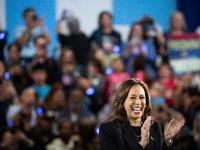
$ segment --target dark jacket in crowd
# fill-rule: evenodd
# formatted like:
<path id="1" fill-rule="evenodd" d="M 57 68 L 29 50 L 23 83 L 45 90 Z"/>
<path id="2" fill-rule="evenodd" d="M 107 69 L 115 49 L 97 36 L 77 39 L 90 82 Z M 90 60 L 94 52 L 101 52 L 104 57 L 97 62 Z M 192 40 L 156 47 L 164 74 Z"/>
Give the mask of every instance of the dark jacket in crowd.
<path id="1" fill-rule="evenodd" d="M 61 43 L 62 47 L 68 46 L 68 47 L 72 48 L 72 49 L 74 52 L 76 58 L 77 64 L 84 66 L 87 64 L 88 56 L 88 54 L 90 50 L 90 46 L 88 38 L 84 35 L 86 34 L 71 34 L 70 36 L 66 36 L 61 34 L 58 35 L 59 39 L 60 43 Z"/>

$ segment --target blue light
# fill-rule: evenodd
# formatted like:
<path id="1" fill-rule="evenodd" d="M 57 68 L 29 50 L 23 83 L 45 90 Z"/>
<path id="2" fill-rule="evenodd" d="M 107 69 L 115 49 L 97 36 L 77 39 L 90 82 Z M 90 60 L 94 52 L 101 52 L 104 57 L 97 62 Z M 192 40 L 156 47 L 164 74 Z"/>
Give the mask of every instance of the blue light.
<path id="1" fill-rule="evenodd" d="M 105 71 L 106 74 L 109 75 L 112 73 L 112 69 L 111 68 L 107 68 Z"/>
<path id="2" fill-rule="evenodd" d="M 5 72 L 4 74 L 4 78 L 7 79 L 11 78 L 10 77 L 10 76 L 9 72 Z"/>
<path id="3" fill-rule="evenodd" d="M 86 95 L 90 96 L 90 95 L 94 94 L 95 90 L 94 88 L 90 88 L 86 90 Z"/>
<path id="4" fill-rule="evenodd" d="M 96 128 L 96 133 L 99 134 L 99 127 Z"/>
<path id="5" fill-rule="evenodd" d="M 7 33 L 3 32 L 1 33 L 0 34 L 0 40 L 4 39 L 6 35 L 6 34 Z"/>
<path id="6" fill-rule="evenodd" d="M 12 121 L 8 121 L 8 126 L 11 126 L 9 127 L 13 126 L 13 122 Z"/>
<path id="7" fill-rule="evenodd" d="M 113 49 L 113 53 L 119 53 L 120 51 L 120 46 L 119 45 L 115 45 Z"/>
<path id="8" fill-rule="evenodd" d="M 42 108 L 40 107 L 37 108 L 37 113 L 40 114 L 44 113 L 43 112 Z"/>

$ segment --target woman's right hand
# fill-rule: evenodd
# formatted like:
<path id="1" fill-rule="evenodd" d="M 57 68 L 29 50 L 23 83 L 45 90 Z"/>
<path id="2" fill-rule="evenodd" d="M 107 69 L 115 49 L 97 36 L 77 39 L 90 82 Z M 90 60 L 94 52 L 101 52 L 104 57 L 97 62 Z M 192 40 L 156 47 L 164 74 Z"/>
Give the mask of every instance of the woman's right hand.
<path id="1" fill-rule="evenodd" d="M 151 116 L 147 117 L 147 118 L 143 124 L 142 128 L 141 129 L 141 141 L 139 142 L 142 147 L 145 148 L 146 146 L 149 142 L 149 134 L 150 128 Z"/>

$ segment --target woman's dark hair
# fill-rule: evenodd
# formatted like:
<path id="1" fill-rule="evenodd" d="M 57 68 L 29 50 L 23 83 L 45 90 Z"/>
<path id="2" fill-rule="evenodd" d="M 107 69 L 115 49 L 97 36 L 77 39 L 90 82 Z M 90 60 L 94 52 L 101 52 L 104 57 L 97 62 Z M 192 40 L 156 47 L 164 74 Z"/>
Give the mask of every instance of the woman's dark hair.
<path id="1" fill-rule="evenodd" d="M 99 16 L 99 28 L 102 29 L 103 27 L 101 21 L 104 15 L 108 15 L 110 18 L 111 19 L 112 19 L 112 15 L 107 11 L 105 11 L 101 12 L 101 14 Z"/>
<path id="2" fill-rule="evenodd" d="M 145 68 L 145 59 L 143 55 L 137 55 L 139 56 L 135 56 L 134 60 L 132 65 L 133 65 L 134 72 L 136 72 L 140 70 L 143 70 L 144 72 Z"/>
<path id="3" fill-rule="evenodd" d="M 44 108 L 47 110 L 51 110 L 56 109 L 56 106 L 54 101 L 53 100 L 53 95 L 59 90 L 65 91 L 64 86 L 62 83 L 56 82 L 51 85 L 51 89 L 50 90 L 46 96 L 46 97 L 44 101 Z M 67 104 L 66 105 L 66 101 L 64 101 L 62 102 L 60 107 L 64 108 Z"/>
<path id="4" fill-rule="evenodd" d="M 143 88 L 145 92 L 146 102 L 146 106 L 144 113 L 142 117 L 142 122 L 144 122 L 148 116 L 152 115 L 151 101 L 150 98 L 149 92 L 148 92 L 146 84 L 140 80 L 135 78 L 131 78 L 131 79 L 126 80 L 120 84 L 120 85 L 117 92 L 114 100 L 114 104 L 113 108 L 114 112 L 114 116 L 112 117 L 113 121 L 114 119 L 118 119 L 119 120 L 119 124 L 122 125 L 127 122 L 129 121 L 127 115 L 126 111 L 123 106 L 124 103 L 132 86 L 139 85 Z"/>
<path id="5" fill-rule="evenodd" d="M 17 47 L 17 51 L 20 52 L 20 48 L 16 43 L 13 43 L 9 44 L 7 49 L 8 49 L 9 52 L 10 50 L 13 46 L 15 46 Z"/>
<path id="6" fill-rule="evenodd" d="M 35 12 L 35 9 L 30 7 L 31 8 L 26 8 L 23 12 L 23 17 L 25 18 L 29 12 Z"/>
<path id="7" fill-rule="evenodd" d="M 135 56 L 132 66 L 133 66 L 134 74 L 133 72 L 133 77 L 135 77 L 135 75 L 137 72 L 138 71 L 143 71 L 144 81 L 148 86 L 149 87 L 151 87 L 152 83 L 153 85 L 153 80 L 148 74 L 145 68 L 145 59 L 143 55 L 137 55 L 139 56 Z"/>
<path id="8" fill-rule="evenodd" d="M 132 37 L 133 28 L 137 25 L 140 25 L 141 27 L 142 32 L 143 30 L 142 26 L 140 22 L 136 22 L 132 24 L 131 27 L 128 37 L 128 41 L 130 41 Z"/>

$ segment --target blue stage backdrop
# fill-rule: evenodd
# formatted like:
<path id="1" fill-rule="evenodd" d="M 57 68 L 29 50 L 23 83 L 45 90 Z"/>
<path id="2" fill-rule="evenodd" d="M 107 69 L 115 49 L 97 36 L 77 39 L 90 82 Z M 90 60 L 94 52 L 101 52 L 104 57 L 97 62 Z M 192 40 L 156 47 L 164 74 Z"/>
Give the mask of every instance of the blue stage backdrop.
<path id="1" fill-rule="evenodd" d="M 158 24 L 160 24 L 163 28 L 164 32 L 165 31 L 168 29 L 169 23 L 169 19 L 170 15 L 173 11 L 177 9 L 177 0 L 149 0 L 125 0 L 127 1 L 121 0 L 114 0 L 113 6 L 114 16 L 114 24 L 120 24 L 124 25 L 126 24 L 130 24 L 136 21 L 140 18 L 142 14 L 147 14 L 156 20 Z"/>

